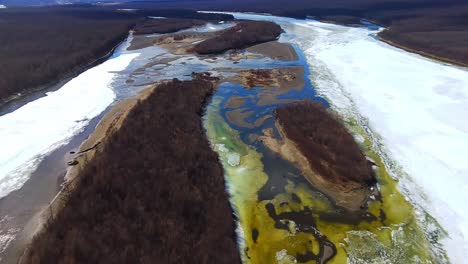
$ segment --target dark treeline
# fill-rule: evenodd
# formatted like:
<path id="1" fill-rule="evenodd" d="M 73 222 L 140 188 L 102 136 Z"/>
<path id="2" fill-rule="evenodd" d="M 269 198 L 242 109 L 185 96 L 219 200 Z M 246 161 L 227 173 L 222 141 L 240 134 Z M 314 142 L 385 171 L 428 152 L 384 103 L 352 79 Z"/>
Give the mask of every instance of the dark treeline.
<path id="1" fill-rule="evenodd" d="M 374 184 L 376 180 L 371 165 L 361 151 L 354 139 L 341 122 L 335 119 L 322 104 L 307 100 L 282 107 L 275 110 L 275 117 L 283 129 L 289 139 L 296 143 L 298 147 L 308 160 L 312 168 L 321 175 L 336 183 L 353 182 L 370 185 Z"/>
<path id="2" fill-rule="evenodd" d="M 135 34 L 139 35 L 140 34 L 148 34 L 159 33 L 161 34 L 175 32 L 184 29 L 190 28 L 194 26 L 200 26 L 205 24 L 205 22 L 199 20 L 189 19 L 170 18 L 166 19 L 147 19 L 143 22 L 137 24 L 134 29 Z"/>
<path id="3" fill-rule="evenodd" d="M 236 26 L 224 31 L 218 36 L 208 39 L 194 46 L 194 52 L 201 54 L 207 54 L 220 53 L 230 49 L 235 49 L 244 48 L 252 45 L 277 39 L 282 32 L 282 30 L 280 26 L 272 22 L 264 21 L 241 21 Z"/>
<path id="4" fill-rule="evenodd" d="M 200 13 L 196 11 L 192 10 L 184 9 L 156 9 L 151 5 L 147 7 L 143 6 L 138 6 L 132 5 L 131 8 L 138 8 L 137 13 L 142 15 L 149 16 L 161 17 L 174 18 L 180 18 L 201 20 L 212 21 L 227 21 L 235 19 L 231 14 L 207 13 Z"/>
<path id="5" fill-rule="evenodd" d="M 468 5 L 465 6 L 449 7 L 443 9 L 428 11 L 421 11 L 413 15 L 413 12 L 406 12 L 386 13 L 375 16 L 375 20 L 390 24 L 389 30 L 382 31 L 379 36 L 384 39 L 412 50 L 421 51 L 450 61 L 468 66 Z"/>
<path id="6" fill-rule="evenodd" d="M 67 9 L 30 8 L 32 9 L 14 9 L 0 10 L 0 103 L 12 96 L 59 79 L 68 74 L 73 72 L 95 60 L 108 54 L 110 50 L 126 38 L 129 30 L 135 22 L 135 18 L 125 15 L 120 15 L 115 12 L 100 10 L 86 10 L 88 11 Z"/>
<path id="7" fill-rule="evenodd" d="M 176 7 L 197 8 L 203 10 L 246 11 L 271 13 L 275 15 L 299 18 L 314 17 L 320 20 L 329 21 L 349 25 L 359 24 L 361 19 L 368 19 L 385 26 L 389 29 L 380 33 L 380 37 L 411 50 L 420 51 L 443 58 L 456 63 L 468 65 L 468 28 L 467 24 L 468 14 L 468 2 L 464 0 L 335 0 L 272 0 L 204 1 L 175 1 L 157 2 L 158 7 Z M 149 7 L 156 5 L 155 1 L 140 1 L 136 3 L 127 3 L 128 6 L 137 5 L 143 5 Z"/>
<path id="8" fill-rule="evenodd" d="M 230 20 L 234 18 L 230 15 L 216 14 L 204 14 L 189 10 L 147 10 L 136 12 L 119 12 L 115 7 L 95 7 L 88 5 L 74 5 L 67 7 L 25 8 L 16 8 L 0 9 L 0 104 L 29 90 L 33 90 L 60 80 L 66 76 L 77 73 L 90 64 L 105 56 L 128 35 L 129 29 L 139 22 L 143 21 L 146 16 L 162 16 L 187 18 L 185 22 L 153 25 L 150 31 L 155 32 L 171 32 L 201 23 L 194 20 Z M 150 28 L 138 28 L 143 31 L 149 29 Z"/>
<path id="9" fill-rule="evenodd" d="M 148 98 L 140 102 L 132 109 L 119 130 L 109 136 L 103 147 L 79 174 L 76 189 L 69 193 L 67 205 L 53 218 L 49 220 L 44 230 L 34 239 L 26 258 L 26 263 L 204 263 L 240 263 L 240 256 L 236 245 L 234 221 L 225 188 L 223 168 L 205 136 L 201 120 L 203 105 L 215 89 L 210 82 L 201 80 L 183 81 L 175 80 L 158 86 Z"/>

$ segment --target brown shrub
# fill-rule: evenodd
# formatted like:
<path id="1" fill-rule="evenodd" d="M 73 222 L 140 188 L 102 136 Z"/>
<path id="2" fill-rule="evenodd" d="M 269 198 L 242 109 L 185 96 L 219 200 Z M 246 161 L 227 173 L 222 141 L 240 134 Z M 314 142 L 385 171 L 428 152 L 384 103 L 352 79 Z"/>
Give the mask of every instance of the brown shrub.
<path id="1" fill-rule="evenodd" d="M 279 108 L 275 112 L 276 118 L 284 130 L 288 138 L 295 142 L 301 151 L 306 157 L 314 170 L 334 182 L 357 182 L 372 185 L 376 180 L 371 166 L 355 141 L 353 137 L 347 130 L 341 122 L 337 120 L 327 111 L 323 105 L 317 102 L 303 101 L 298 103 L 292 104 Z"/>
<path id="2" fill-rule="evenodd" d="M 217 155 L 211 148 L 204 134 L 200 114 L 205 101 L 213 91 L 213 86 L 210 82 L 199 80 L 182 82 L 175 80 L 169 83 L 159 85 L 151 95 L 132 109 L 121 128 L 109 137 L 103 148 L 79 175 L 80 182 L 70 196 L 67 205 L 34 240 L 27 258 L 27 263 L 241 263 L 235 240 L 234 223 L 225 188 L 223 170 Z"/>
<path id="3" fill-rule="evenodd" d="M 129 16 L 120 14 L 114 11 L 70 9 L 40 9 L 29 8 L 25 9 L 0 10 L 0 104 L 11 96 L 57 81 L 69 74 L 79 71 L 85 66 L 109 53 L 113 48 L 126 38 L 129 30 L 133 25 L 135 19 Z"/>

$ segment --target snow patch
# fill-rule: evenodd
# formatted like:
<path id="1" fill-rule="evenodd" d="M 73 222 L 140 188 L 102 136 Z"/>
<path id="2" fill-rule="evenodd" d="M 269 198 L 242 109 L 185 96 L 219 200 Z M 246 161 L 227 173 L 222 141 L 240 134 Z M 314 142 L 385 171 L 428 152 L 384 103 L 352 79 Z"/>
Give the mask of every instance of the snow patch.
<path id="1" fill-rule="evenodd" d="M 115 95 L 111 87 L 112 81 L 117 72 L 125 69 L 138 53 L 121 55 L 93 68 L 86 71 L 70 81 L 57 91 L 47 93 L 47 96 L 31 102 L 13 112 L 0 117 L 0 175 L 0 198 L 5 196 L 9 193 L 22 187 L 44 156 L 60 146 L 65 144 L 88 124 L 90 119 L 98 115 L 103 111 L 113 102 Z"/>

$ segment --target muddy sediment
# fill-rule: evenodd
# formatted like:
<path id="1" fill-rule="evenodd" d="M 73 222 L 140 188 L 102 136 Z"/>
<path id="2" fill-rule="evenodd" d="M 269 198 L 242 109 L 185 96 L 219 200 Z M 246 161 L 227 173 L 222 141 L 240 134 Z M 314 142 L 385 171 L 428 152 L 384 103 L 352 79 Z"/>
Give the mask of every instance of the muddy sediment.
<path id="1" fill-rule="evenodd" d="M 300 91 L 305 88 L 304 71 L 303 67 L 286 67 L 284 68 L 247 70 L 233 69 L 223 71 L 236 73 L 236 75 L 221 79 L 223 81 L 241 85 L 247 89 L 259 89 L 258 93 L 254 96 L 233 96 L 228 99 L 223 107 L 227 108 L 226 117 L 230 123 L 234 124 L 239 127 L 248 128 L 253 128 L 261 126 L 265 121 L 271 117 L 270 115 L 259 117 L 253 122 L 248 122 L 245 120 L 255 114 L 252 108 L 278 104 L 290 103 L 296 101 L 293 99 L 279 98 L 279 96 L 287 94 L 293 90 Z M 246 101 L 255 102 L 255 105 L 246 104 Z"/>

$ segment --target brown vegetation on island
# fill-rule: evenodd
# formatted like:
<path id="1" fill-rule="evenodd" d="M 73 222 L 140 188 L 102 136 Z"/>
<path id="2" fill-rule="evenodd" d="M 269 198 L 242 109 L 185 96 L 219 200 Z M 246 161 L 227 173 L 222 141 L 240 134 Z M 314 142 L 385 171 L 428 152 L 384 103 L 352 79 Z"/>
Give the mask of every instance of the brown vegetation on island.
<path id="1" fill-rule="evenodd" d="M 118 8 L 125 8 L 136 9 L 132 11 L 146 17 L 162 17 L 169 18 L 192 19 L 217 22 L 215 21 L 227 21 L 234 20 L 234 16 L 230 14 L 216 13 L 204 13 L 193 10 L 193 6 L 188 9 L 182 9 L 178 6 L 172 7 L 168 9 L 163 7 L 163 2 L 159 2 L 154 5 L 155 2 L 149 3 L 149 6 L 138 6 L 138 4 L 145 4 L 140 1 L 140 3 L 132 2 L 134 3 L 128 2 L 122 3 Z"/>
<path id="2" fill-rule="evenodd" d="M 276 118 L 286 134 L 288 138 L 295 142 L 301 151 L 308 159 L 312 167 L 319 173 L 331 181 L 336 182 L 357 182 L 372 186 L 376 181 L 371 165 L 367 160 L 352 136 L 341 122 L 335 119 L 325 108 L 321 103 L 308 101 L 304 101 L 299 103 L 290 104 L 284 107 L 278 108 L 275 113 Z"/>
<path id="3" fill-rule="evenodd" d="M 225 187 L 223 171 L 216 154 L 211 148 L 205 136 L 201 121 L 202 106 L 213 92 L 214 84 L 200 79 L 192 81 L 173 81 L 161 84 L 144 100 L 137 103 L 129 113 L 120 128 L 109 136 L 102 147 L 81 171 L 75 189 L 68 194 L 66 205 L 59 213 L 49 220 L 42 232 L 35 238 L 22 263 L 241 263 L 235 239 L 234 222 Z"/>
<path id="4" fill-rule="evenodd" d="M 188 19 L 170 18 L 165 19 L 147 19 L 142 22 L 137 24 L 134 29 L 134 33 L 137 35 L 145 34 L 149 34 L 160 33 L 158 34 L 170 33 L 189 28 L 196 26 L 200 26 L 205 24 L 207 22 L 199 21 L 201 20 Z"/>
<path id="5" fill-rule="evenodd" d="M 261 137 L 262 142 L 273 151 L 281 155 L 286 159 L 298 166 L 307 180 L 316 188 L 328 196 L 339 206 L 351 211 L 358 211 L 363 208 L 371 192 L 371 188 L 376 182 L 375 174 L 372 168 L 372 164 L 368 161 L 353 137 L 342 124 L 329 113 L 321 103 L 309 101 L 297 102 L 275 110 L 275 115 L 277 127 L 283 140 L 276 140 L 272 131 L 264 131 L 265 135 Z"/>
<path id="6" fill-rule="evenodd" d="M 221 53 L 228 50 L 245 48 L 260 43 L 276 40 L 282 32 L 281 27 L 275 23 L 266 21 L 240 21 L 237 25 L 224 31 L 220 34 L 212 38 L 203 41 L 194 46 L 193 50 L 199 54 L 206 54 Z"/>

